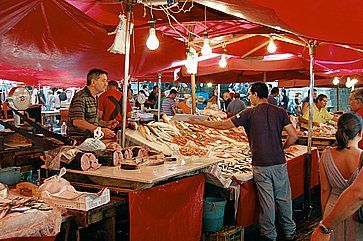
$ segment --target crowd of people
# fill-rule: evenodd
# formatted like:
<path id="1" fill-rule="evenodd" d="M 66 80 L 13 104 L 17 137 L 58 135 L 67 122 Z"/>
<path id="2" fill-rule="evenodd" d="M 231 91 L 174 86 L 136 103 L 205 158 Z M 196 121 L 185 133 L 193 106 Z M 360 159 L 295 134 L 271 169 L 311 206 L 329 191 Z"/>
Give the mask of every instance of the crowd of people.
<path id="1" fill-rule="evenodd" d="M 239 93 L 234 93 L 233 99 L 228 92 L 222 94 L 223 102 L 222 108 L 227 112 L 231 112 L 232 117 L 221 121 L 202 121 L 195 119 L 189 119 L 190 123 L 203 125 L 211 128 L 226 129 L 243 126 L 246 131 L 252 155 L 253 176 L 257 187 L 260 206 L 259 226 L 262 240 L 276 240 L 277 234 L 275 223 L 277 210 L 278 216 L 277 223 L 281 226 L 285 240 L 295 240 L 296 226 L 293 219 L 291 192 L 284 150 L 298 139 L 297 132 L 290 120 L 284 106 L 278 106 L 272 99 L 276 94 L 276 89 L 269 92 L 267 85 L 261 82 L 250 85 L 248 98 L 252 108 L 246 108 L 246 104 L 240 99 Z M 350 108 L 352 113 L 343 114 L 338 120 L 338 129 L 336 135 L 337 147 L 329 147 L 323 152 L 320 164 L 321 201 L 324 218 L 312 235 L 312 241 L 335 240 L 363 240 L 363 225 L 353 220 L 352 216 L 363 203 L 363 172 L 360 168 L 363 159 L 362 144 L 362 137 L 363 89 L 357 89 L 350 94 Z M 77 93 L 72 100 L 69 112 L 70 134 L 82 134 L 86 131 L 92 131 L 100 125 L 106 137 L 114 137 L 114 130 L 121 123 L 122 94 L 117 88 L 117 83 L 113 81 L 107 81 L 108 75 L 106 71 L 95 69 L 89 72 L 87 76 L 87 86 Z M 176 114 L 175 106 L 178 90 L 171 88 L 164 92 L 165 96 L 161 104 L 163 112 L 169 115 Z M 327 99 L 326 95 L 320 94 L 315 98 L 313 121 L 319 123 L 320 119 L 332 119 L 324 109 Z M 145 89 L 141 90 L 147 95 L 147 105 L 155 106 L 159 92 L 158 86 L 154 86 L 150 93 Z M 282 142 L 282 133 L 284 129 L 288 135 L 286 140 Z M 127 102 L 128 116 L 131 110 L 131 105 Z M 308 111 L 301 118 L 307 118 Z M 214 101 L 218 99 L 215 95 Z"/>
<path id="2" fill-rule="evenodd" d="M 87 75 L 87 85 L 74 95 L 70 104 L 68 124 L 68 134 L 74 137 L 79 137 L 83 136 L 88 132 L 92 132 L 100 125 L 106 138 L 114 137 L 116 131 L 120 129 L 123 121 L 122 114 L 122 110 L 123 94 L 118 83 L 112 80 L 108 82 L 108 73 L 100 69 L 91 69 Z M 174 87 L 165 91 L 161 90 L 161 108 L 163 113 L 170 116 L 175 115 L 176 111 L 176 100 L 179 93 Z M 152 90 L 148 92 L 148 86 L 144 85 L 137 95 L 144 95 L 145 99 L 144 107 L 153 109 L 158 107 L 158 101 L 159 89 L 157 85 L 153 86 Z M 132 106 L 140 107 L 142 105 L 138 101 L 139 98 L 134 99 L 133 91 L 129 85 L 126 107 L 127 108 L 126 115 L 127 118 L 131 117 Z"/>

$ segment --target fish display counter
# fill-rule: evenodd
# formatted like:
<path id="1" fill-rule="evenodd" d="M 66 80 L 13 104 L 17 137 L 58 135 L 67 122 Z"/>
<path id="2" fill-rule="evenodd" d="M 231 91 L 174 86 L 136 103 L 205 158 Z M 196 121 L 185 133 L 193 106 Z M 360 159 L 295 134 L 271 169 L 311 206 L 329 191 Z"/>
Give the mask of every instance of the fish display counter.
<path id="1" fill-rule="evenodd" d="M 193 156 L 197 156 L 200 150 L 208 150 L 208 159 L 220 159 L 217 165 L 220 172 L 224 177 L 233 179 L 239 188 L 239 194 L 236 198 L 238 203 L 237 208 L 236 223 L 240 226 L 246 227 L 258 222 L 258 209 L 259 207 L 256 187 L 253 181 L 251 153 L 249 149 L 247 136 L 244 132 L 243 128 L 235 128 L 231 130 L 218 130 L 182 122 L 175 122 L 169 121 L 162 123 L 150 123 L 146 125 L 139 126 L 137 130 L 126 130 L 126 138 L 130 143 L 147 146 L 154 149 L 177 156 L 184 156 L 183 150 L 193 147 L 193 151 L 188 151 L 187 154 Z M 285 153 L 291 186 L 293 200 L 304 194 L 304 184 L 306 165 L 307 147 L 300 145 L 294 145 L 285 149 Z M 318 164 L 319 154 L 317 148 L 313 148 L 312 153 L 311 187 L 318 185 Z"/>

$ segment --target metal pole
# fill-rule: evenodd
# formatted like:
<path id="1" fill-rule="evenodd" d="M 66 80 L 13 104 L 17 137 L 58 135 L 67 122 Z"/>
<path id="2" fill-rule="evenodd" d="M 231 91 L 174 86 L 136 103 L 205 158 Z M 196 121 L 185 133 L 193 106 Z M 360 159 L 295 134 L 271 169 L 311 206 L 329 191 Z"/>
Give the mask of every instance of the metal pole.
<path id="1" fill-rule="evenodd" d="M 157 118 L 158 122 L 160 121 L 161 109 L 161 75 L 162 77 L 161 73 L 158 73 L 158 109 L 157 116 L 158 114 Z"/>
<path id="2" fill-rule="evenodd" d="M 313 98 L 314 80 L 314 61 L 315 49 L 315 45 L 311 43 L 312 44 L 309 44 L 310 65 L 310 85 L 309 90 L 310 88 L 309 103 L 309 111 L 308 130 L 308 153 L 311 154 L 312 142 L 312 132 L 313 132 L 312 128 L 312 124 L 313 120 L 312 121 L 313 113 L 313 106 L 314 102 Z"/>
<path id="3" fill-rule="evenodd" d="M 132 8 L 131 10 L 132 5 L 127 4 L 127 19 L 125 45 L 125 54 L 124 79 L 123 90 L 122 111 L 122 136 L 121 143 L 122 147 L 125 147 L 125 137 L 127 116 L 127 99 L 128 87 L 129 69 L 130 53 L 130 49 L 131 21 L 131 14 Z"/>
<path id="4" fill-rule="evenodd" d="M 196 91 L 195 78 L 195 74 L 191 74 L 191 81 L 192 97 L 192 114 L 196 114 Z"/>
<path id="5" fill-rule="evenodd" d="M 314 62 L 316 43 L 309 43 L 310 66 L 310 86 L 309 105 L 309 109 L 308 132 L 308 144 L 307 153 L 305 161 L 305 169 L 304 192 L 304 212 L 305 216 L 310 214 L 311 206 L 311 179 L 312 159 L 312 155 L 311 151 L 312 147 L 312 125 L 313 119 L 312 121 L 313 113 L 313 104 L 314 104 L 313 100 L 314 78 Z"/>
<path id="6" fill-rule="evenodd" d="M 336 92 L 337 98 L 337 110 L 338 112 L 340 108 L 339 103 L 339 83 L 337 86 L 337 94 Z"/>
<path id="7" fill-rule="evenodd" d="M 218 109 L 221 109 L 220 96 L 220 84 L 218 84 L 217 87 L 217 101 Z"/>

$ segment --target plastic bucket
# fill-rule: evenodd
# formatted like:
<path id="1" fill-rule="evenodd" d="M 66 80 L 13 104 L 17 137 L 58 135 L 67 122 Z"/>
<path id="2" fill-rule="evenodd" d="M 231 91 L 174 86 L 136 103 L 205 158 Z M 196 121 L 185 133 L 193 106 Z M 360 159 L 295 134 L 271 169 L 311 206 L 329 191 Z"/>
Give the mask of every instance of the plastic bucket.
<path id="1" fill-rule="evenodd" d="M 224 213 L 226 202 L 227 201 L 222 198 L 214 197 L 207 197 L 204 199 L 203 216 L 203 231 L 208 232 L 215 232 L 221 230 L 223 226 L 224 214 Z"/>
<path id="2" fill-rule="evenodd" d="M 3 183 L 9 185 L 9 186 L 14 185 L 20 181 L 20 167 L 8 167 L 6 168 L 0 168 L 0 183 Z"/>

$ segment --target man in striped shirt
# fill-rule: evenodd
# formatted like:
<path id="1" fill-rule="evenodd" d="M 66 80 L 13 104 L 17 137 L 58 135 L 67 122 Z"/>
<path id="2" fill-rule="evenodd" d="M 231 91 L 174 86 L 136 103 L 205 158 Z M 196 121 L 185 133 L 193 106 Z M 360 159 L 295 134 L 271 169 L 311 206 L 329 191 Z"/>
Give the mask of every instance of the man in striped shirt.
<path id="1" fill-rule="evenodd" d="M 175 99 L 178 93 L 176 89 L 171 89 L 169 95 L 163 100 L 162 105 L 162 113 L 163 111 L 166 115 L 171 116 L 175 115 Z"/>
<path id="2" fill-rule="evenodd" d="M 87 86 L 75 94 L 71 102 L 69 110 L 69 120 L 68 135 L 73 136 L 84 136 L 86 131 L 88 130 L 92 132 L 101 124 L 98 120 L 98 97 L 97 97 L 100 93 L 104 92 L 107 86 L 108 72 L 98 69 L 91 69 L 87 75 Z M 103 127 L 102 130 L 105 138 L 111 138 L 115 136 L 115 134 L 110 128 Z"/>

